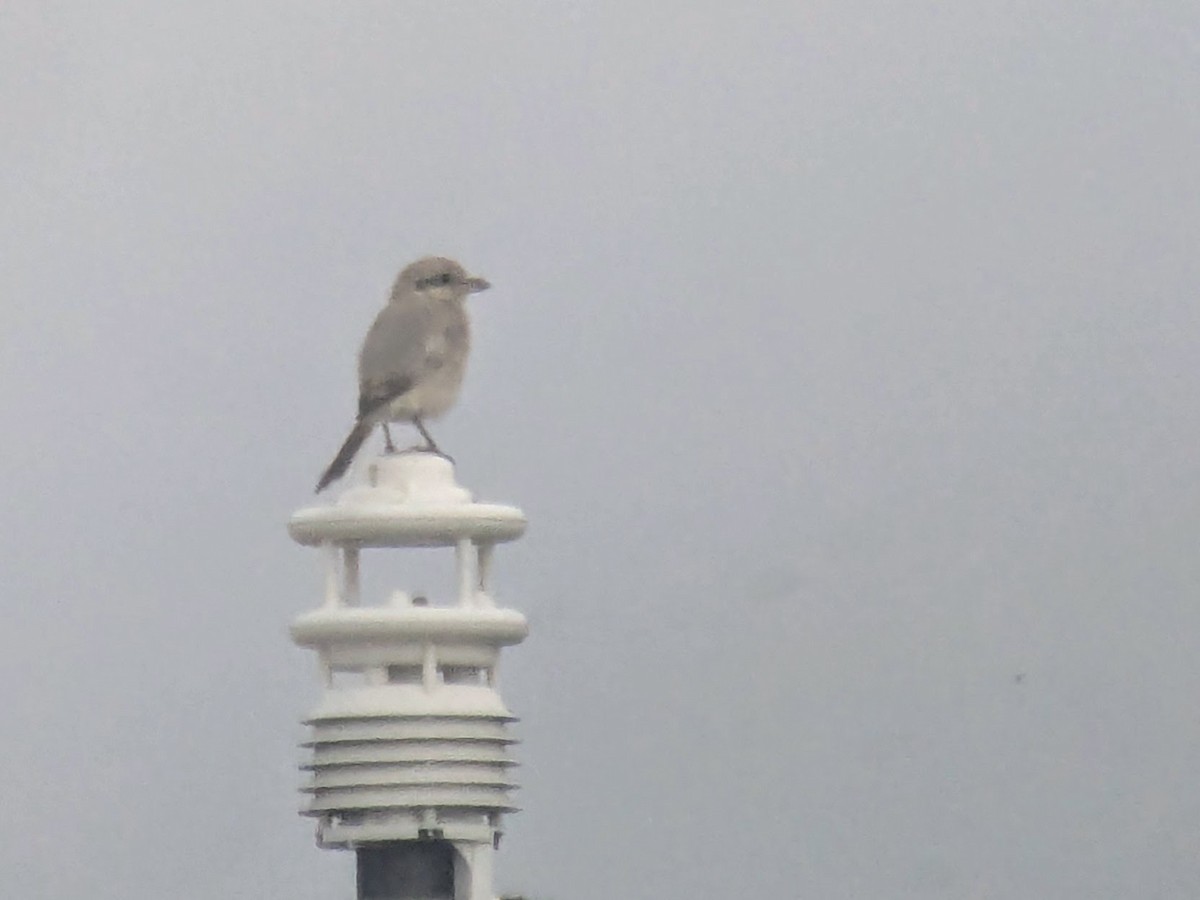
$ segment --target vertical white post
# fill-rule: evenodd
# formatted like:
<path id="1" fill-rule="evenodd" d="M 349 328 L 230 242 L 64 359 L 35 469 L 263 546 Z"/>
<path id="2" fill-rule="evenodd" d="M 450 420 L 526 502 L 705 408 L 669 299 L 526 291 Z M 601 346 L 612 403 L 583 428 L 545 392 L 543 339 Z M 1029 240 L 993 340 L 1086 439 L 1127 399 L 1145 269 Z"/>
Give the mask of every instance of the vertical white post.
<path id="1" fill-rule="evenodd" d="M 466 900 L 495 900 L 492 890 L 493 874 L 493 849 L 491 844 L 475 843 L 459 843 L 457 847 L 464 857 L 469 873 L 469 886 Z"/>
<path id="2" fill-rule="evenodd" d="M 340 555 L 337 546 L 331 543 L 326 543 L 322 545 L 326 564 L 325 593 L 325 600 L 324 605 L 328 608 L 335 608 L 341 605 L 340 574 Z"/>
<path id="3" fill-rule="evenodd" d="M 491 565 L 493 557 L 494 543 L 482 543 L 477 546 L 477 601 L 480 605 L 493 606 L 488 589 L 491 572 Z"/>
<path id="4" fill-rule="evenodd" d="M 431 692 L 436 688 L 437 682 L 437 663 L 435 647 L 433 643 L 426 643 L 423 648 L 422 669 L 422 681 L 423 687 L 426 692 Z"/>
<path id="5" fill-rule="evenodd" d="M 344 574 L 343 599 L 346 605 L 355 606 L 359 605 L 360 599 L 360 552 L 358 548 L 346 546 L 343 553 L 344 561 Z"/>
<path id="6" fill-rule="evenodd" d="M 469 538 L 462 538 L 456 544 L 456 557 L 458 580 L 458 597 L 460 606 L 473 606 L 476 592 L 477 577 L 474 563 L 473 544 Z"/>
<path id="7" fill-rule="evenodd" d="M 486 592 L 490 578 L 491 566 L 495 544 L 489 543 L 480 543 L 477 548 L 478 560 L 478 586 L 479 590 Z"/>

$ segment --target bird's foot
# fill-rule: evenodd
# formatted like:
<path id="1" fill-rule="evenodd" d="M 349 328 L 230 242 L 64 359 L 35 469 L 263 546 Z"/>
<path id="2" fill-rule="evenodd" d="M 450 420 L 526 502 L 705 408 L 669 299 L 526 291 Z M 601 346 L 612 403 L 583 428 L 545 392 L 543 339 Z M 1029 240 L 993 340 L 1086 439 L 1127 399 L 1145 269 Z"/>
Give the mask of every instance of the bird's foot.
<path id="1" fill-rule="evenodd" d="M 446 460 L 452 464 L 456 464 L 454 458 L 440 449 L 437 445 L 429 443 L 422 445 L 415 445 L 405 452 L 415 452 L 426 453 L 438 456 Z"/>
<path id="2" fill-rule="evenodd" d="M 456 462 L 453 458 L 435 446 L 431 446 L 427 444 L 417 444 L 397 452 L 400 454 L 423 453 L 435 455 L 443 458 L 452 463 Z"/>

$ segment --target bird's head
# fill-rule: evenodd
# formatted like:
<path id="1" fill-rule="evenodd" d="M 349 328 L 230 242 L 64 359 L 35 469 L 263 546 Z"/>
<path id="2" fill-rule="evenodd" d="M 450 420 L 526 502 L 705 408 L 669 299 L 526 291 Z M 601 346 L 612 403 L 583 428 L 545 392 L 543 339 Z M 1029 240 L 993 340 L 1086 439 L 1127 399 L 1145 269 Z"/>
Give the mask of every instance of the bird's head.
<path id="1" fill-rule="evenodd" d="M 451 259 L 440 257 L 425 257 L 407 266 L 400 272 L 393 289 L 393 297 L 403 294 L 423 293 L 438 299 L 448 300 L 465 298 L 467 294 L 484 290 L 491 286 L 485 279 L 470 276 L 460 264 Z"/>

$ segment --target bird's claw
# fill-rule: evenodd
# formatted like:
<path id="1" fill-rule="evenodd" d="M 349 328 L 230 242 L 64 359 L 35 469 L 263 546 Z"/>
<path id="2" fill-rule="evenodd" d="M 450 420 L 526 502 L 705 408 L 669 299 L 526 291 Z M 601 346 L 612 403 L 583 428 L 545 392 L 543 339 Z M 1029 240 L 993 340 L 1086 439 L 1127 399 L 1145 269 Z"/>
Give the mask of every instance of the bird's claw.
<path id="1" fill-rule="evenodd" d="M 427 453 L 441 457 L 454 464 L 455 462 L 454 458 L 437 447 L 432 445 L 424 444 L 418 444 L 399 451 L 394 451 L 399 454 L 422 453 Z"/>

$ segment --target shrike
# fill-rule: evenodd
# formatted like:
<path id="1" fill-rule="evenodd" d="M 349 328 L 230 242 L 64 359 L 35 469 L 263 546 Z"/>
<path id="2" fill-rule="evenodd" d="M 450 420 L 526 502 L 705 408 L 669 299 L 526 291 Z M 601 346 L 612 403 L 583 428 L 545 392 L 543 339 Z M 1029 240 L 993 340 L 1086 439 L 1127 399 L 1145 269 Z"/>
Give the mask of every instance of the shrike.
<path id="1" fill-rule="evenodd" d="M 485 279 L 469 276 L 459 263 L 442 257 L 426 257 L 409 265 L 399 273 L 386 306 L 380 311 L 367 334 L 359 354 L 359 397 L 357 421 L 332 462 L 321 476 L 316 488 L 318 492 L 345 473 L 356 453 L 377 423 L 383 427 L 387 452 L 396 452 L 388 427 L 389 422 L 413 422 L 426 444 L 418 449 L 441 453 L 422 420 L 440 416 L 455 403 L 463 379 L 470 344 L 469 323 L 465 305 L 468 295 L 491 287 Z"/>

